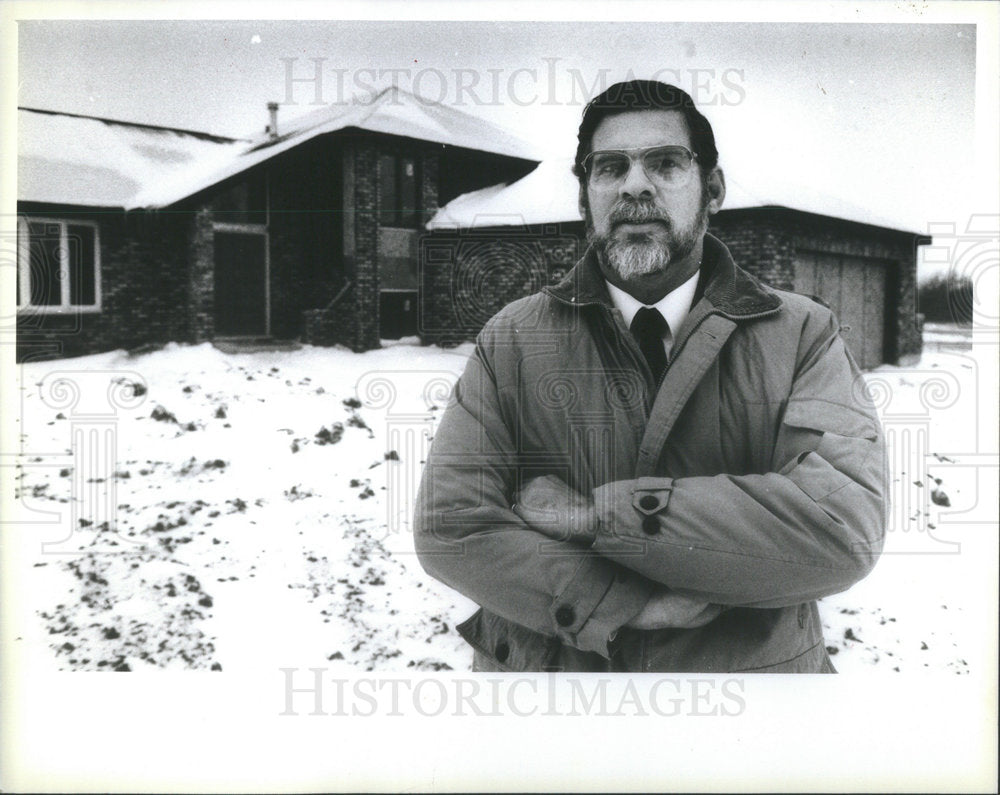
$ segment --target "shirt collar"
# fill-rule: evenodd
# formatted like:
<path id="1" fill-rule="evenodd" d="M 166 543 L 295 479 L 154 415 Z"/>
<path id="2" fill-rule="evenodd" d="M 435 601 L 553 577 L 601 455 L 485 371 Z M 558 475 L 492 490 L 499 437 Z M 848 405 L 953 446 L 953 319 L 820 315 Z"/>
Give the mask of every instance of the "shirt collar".
<path id="1" fill-rule="evenodd" d="M 612 303 L 623 315 L 626 325 L 630 327 L 635 315 L 642 306 L 649 306 L 658 310 L 667 322 L 672 335 L 676 335 L 691 308 L 697 287 L 699 274 L 697 270 L 688 280 L 669 293 L 656 303 L 651 305 L 644 304 L 625 291 L 605 280 Z"/>

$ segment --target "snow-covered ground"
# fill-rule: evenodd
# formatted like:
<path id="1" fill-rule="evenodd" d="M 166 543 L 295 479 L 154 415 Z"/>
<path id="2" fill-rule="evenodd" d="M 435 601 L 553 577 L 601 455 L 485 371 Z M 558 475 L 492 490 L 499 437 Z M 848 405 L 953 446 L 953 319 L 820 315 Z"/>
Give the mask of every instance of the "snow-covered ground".
<path id="1" fill-rule="evenodd" d="M 404 340 L 365 354 L 326 348 L 226 354 L 209 345 L 177 346 L 134 357 L 121 352 L 23 366 L 15 525 L 7 525 L 7 569 L 17 582 L 17 603 L 8 614 L 19 657 L 32 670 L 258 669 L 265 665 L 384 671 L 469 670 L 472 655 L 454 628 L 475 609 L 471 602 L 425 575 L 412 552 L 410 513 L 426 445 L 472 346 L 443 350 Z M 886 553 L 871 576 L 848 591 L 820 602 L 832 660 L 841 672 L 983 671 L 991 663 L 996 633 L 996 422 L 982 382 L 994 372 L 970 345 L 971 333 L 929 328 L 927 351 L 918 366 L 882 368 L 866 376 L 893 443 L 893 513 Z M 114 441 L 113 465 L 101 472 L 101 432 Z M 77 401 L 65 396 L 73 381 L 83 390 Z"/>

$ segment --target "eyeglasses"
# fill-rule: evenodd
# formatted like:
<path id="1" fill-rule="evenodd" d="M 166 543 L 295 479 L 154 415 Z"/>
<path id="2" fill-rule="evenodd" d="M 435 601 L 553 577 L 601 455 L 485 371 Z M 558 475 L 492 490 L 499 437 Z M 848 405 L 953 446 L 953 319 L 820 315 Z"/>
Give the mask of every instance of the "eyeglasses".
<path id="1" fill-rule="evenodd" d="M 638 160 L 647 176 L 653 183 L 666 188 L 680 188 L 687 184 L 694 170 L 692 166 L 698 155 L 683 146 L 667 145 L 628 150 L 599 150 L 589 153 L 582 162 L 582 167 L 588 178 L 588 185 L 594 189 L 603 190 L 617 188 L 624 182 L 631 170 L 632 165 Z"/>

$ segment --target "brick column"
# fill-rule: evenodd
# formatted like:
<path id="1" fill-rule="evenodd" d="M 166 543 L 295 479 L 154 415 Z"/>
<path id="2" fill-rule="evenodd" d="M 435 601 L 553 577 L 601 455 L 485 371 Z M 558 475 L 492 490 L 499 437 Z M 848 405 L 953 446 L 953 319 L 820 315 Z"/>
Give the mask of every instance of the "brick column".
<path id="1" fill-rule="evenodd" d="M 344 298 L 343 306 L 353 312 L 349 338 L 345 341 L 352 350 L 359 352 L 379 348 L 378 206 L 378 159 L 375 147 L 365 142 L 345 149 L 345 164 L 350 162 L 349 175 L 345 172 L 345 209 L 350 208 L 345 214 L 345 264 L 353 284 L 352 295 Z"/>
<path id="2" fill-rule="evenodd" d="M 910 250 L 901 251 L 897 261 L 899 270 L 896 282 L 894 301 L 898 310 L 896 320 L 896 338 L 894 348 L 894 363 L 901 364 L 914 361 L 919 358 L 922 352 L 922 324 L 918 318 L 916 273 L 917 253 L 917 243 L 920 238 L 914 237 Z"/>
<path id="3" fill-rule="evenodd" d="M 211 212 L 208 208 L 202 207 L 193 212 L 186 224 L 188 239 L 189 263 L 188 319 L 190 339 L 196 344 L 212 338 L 214 334 L 214 237 Z"/>
<path id="4" fill-rule="evenodd" d="M 421 231 L 423 231 L 424 225 L 431 219 L 438 209 L 439 187 L 439 178 L 440 158 L 438 154 L 432 152 L 424 155 L 422 162 L 421 177 Z"/>

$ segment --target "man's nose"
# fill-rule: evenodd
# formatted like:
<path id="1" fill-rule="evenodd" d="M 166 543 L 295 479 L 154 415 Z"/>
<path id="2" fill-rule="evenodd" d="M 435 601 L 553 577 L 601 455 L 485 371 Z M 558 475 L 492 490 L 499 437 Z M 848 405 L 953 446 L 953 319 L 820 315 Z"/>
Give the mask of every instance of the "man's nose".
<path id="1" fill-rule="evenodd" d="M 655 192 L 655 188 L 648 176 L 641 162 L 637 160 L 631 161 L 629 170 L 619 189 L 619 197 L 629 196 L 633 198 L 644 197 L 648 198 L 653 196 Z"/>

